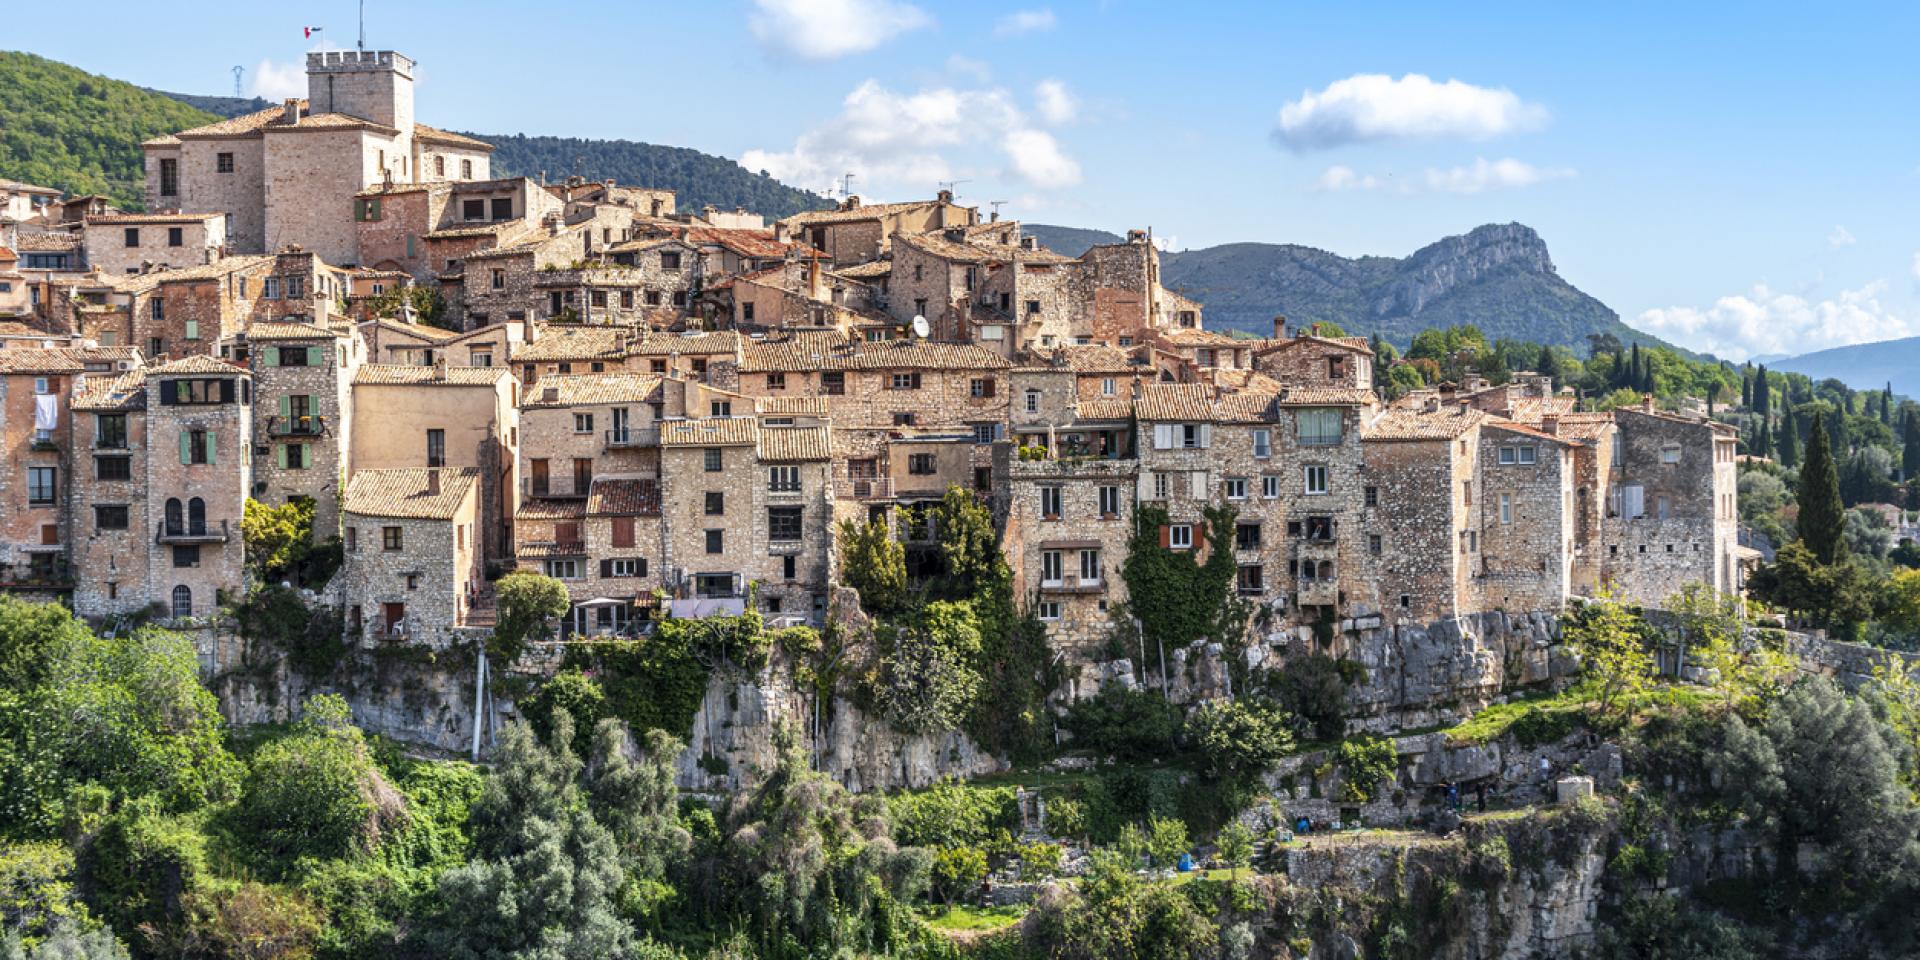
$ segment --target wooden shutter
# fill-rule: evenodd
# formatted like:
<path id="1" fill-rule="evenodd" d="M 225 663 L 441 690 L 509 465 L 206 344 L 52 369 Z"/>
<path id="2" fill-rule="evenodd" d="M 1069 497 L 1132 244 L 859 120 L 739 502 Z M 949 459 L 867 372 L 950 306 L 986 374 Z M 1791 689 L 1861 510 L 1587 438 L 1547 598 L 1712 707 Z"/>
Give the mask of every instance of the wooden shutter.
<path id="1" fill-rule="evenodd" d="M 262 367 L 273 367 L 277 365 L 279 348 L 275 347 L 267 347 L 260 350 L 261 360 Z"/>
<path id="2" fill-rule="evenodd" d="M 283 395 L 278 398 L 278 412 L 283 421 L 287 421 L 291 419 L 291 399 L 290 395 Z"/>
<path id="3" fill-rule="evenodd" d="M 181 431 L 179 439 L 179 451 L 181 464 L 186 465 L 191 464 L 191 431 Z"/>
<path id="4" fill-rule="evenodd" d="M 220 387 L 220 401 L 223 403 L 232 403 L 235 399 L 235 381 L 230 379 L 223 379 L 219 381 Z"/>
<path id="5" fill-rule="evenodd" d="M 1200 448 L 1204 449 L 1210 447 L 1211 435 L 1211 424 L 1203 423 L 1199 425 L 1199 434 L 1198 443 Z"/>
<path id="6" fill-rule="evenodd" d="M 610 578 L 614 576 L 613 571 L 613 561 L 609 559 L 602 559 L 600 562 L 600 576 L 603 578 Z"/>
<path id="7" fill-rule="evenodd" d="M 1171 548 L 1170 525 L 1163 524 L 1158 527 L 1159 545 L 1163 548 Z"/>
<path id="8" fill-rule="evenodd" d="M 309 367 L 316 367 L 324 365 L 323 348 L 318 346 L 310 346 L 306 348 L 307 354 L 307 362 Z"/>
<path id="9" fill-rule="evenodd" d="M 205 433 L 206 443 L 207 461 L 208 465 L 213 465 L 217 464 L 217 454 L 216 435 L 210 431 Z"/>
<path id="10" fill-rule="evenodd" d="M 633 547 L 635 540 L 635 520 L 630 517 L 614 517 L 612 521 L 612 541 L 614 547 Z"/>
<path id="11" fill-rule="evenodd" d="M 1170 449 L 1173 445 L 1173 437 L 1174 425 L 1165 423 L 1158 423 L 1153 425 L 1154 433 L 1154 449 Z"/>
<path id="12" fill-rule="evenodd" d="M 289 467 L 289 445 L 285 444 L 280 444 L 275 446 L 278 467 L 285 469 Z"/>

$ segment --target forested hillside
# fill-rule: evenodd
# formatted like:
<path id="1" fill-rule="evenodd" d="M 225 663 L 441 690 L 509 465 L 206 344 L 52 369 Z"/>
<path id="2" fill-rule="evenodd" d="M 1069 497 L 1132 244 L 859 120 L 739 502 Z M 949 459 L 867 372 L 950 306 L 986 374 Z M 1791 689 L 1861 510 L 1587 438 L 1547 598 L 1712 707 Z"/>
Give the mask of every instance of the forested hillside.
<path id="1" fill-rule="evenodd" d="M 598 180 L 613 179 L 625 184 L 675 190 L 678 210 L 695 211 L 707 203 L 727 211 L 739 206 L 774 219 L 829 205 L 827 198 L 787 186 L 760 172 L 749 171 L 732 160 L 687 148 L 623 140 L 601 140 L 560 137 L 466 133 L 494 145 L 493 171 L 496 176 L 542 176 L 552 181 L 575 174 Z"/>
<path id="2" fill-rule="evenodd" d="M 0 50 L 0 177 L 64 189 L 75 194 L 105 194 L 124 208 L 139 209 L 144 203 L 142 140 L 220 119 L 169 97 L 27 53 Z"/>

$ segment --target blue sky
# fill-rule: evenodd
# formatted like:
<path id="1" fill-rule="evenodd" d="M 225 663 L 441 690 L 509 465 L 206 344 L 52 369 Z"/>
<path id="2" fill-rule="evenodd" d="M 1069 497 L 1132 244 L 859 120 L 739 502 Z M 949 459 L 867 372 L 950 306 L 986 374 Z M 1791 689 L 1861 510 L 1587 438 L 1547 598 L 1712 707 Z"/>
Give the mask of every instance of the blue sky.
<path id="1" fill-rule="evenodd" d="M 1910 64 L 1920 7 L 1642 4 L 1190 3 L 1078 0 L 951 4 L 912 0 L 715 0 L 699 3 L 390 3 L 368 3 L 368 42 L 418 59 L 420 118 L 453 129 L 641 139 L 723 153 L 812 187 L 856 170 L 855 192 L 878 200 L 924 195 L 953 178 L 964 202 L 1005 201 L 1009 217 L 1117 230 L 1148 226 L 1176 248 L 1239 241 L 1299 242 L 1349 255 L 1398 255 L 1482 223 L 1521 220 L 1542 232 L 1563 275 L 1643 329 L 1725 356 L 1784 353 L 1920 333 L 1920 127 L 1911 119 L 1920 77 Z M 142 85 L 204 93 L 232 92 L 231 65 L 247 66 L 247 92 L 281 96 L 310 44 L 299 28 L 319 25 L 333 45 L 353 44 L 356 4 L 334 0 L 250 5 L 175 3 L 159 42 L 150 30 L 76 29 L 71 8 L 40 4 L 12 12 L 9 44 Z M 152 23 L 150 4 L 88 2 L 87 21 Z"/>

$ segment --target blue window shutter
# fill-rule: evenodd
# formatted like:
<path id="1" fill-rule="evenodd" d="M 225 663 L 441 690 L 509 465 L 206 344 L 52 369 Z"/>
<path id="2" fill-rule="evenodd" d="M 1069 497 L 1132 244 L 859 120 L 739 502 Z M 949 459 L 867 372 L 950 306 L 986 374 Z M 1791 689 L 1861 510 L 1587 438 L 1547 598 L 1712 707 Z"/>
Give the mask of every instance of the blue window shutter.
<path id="1" fill-rule="evenodd" d="M 182 431 L 180 435 L 180 441 L 179 445 L 180 451 L 180 461 L 183 465 L 187 465 L 191 463 L 191 431 Z"/>
<path id="2" fill-rule="evenodd" d="M 307 356 L 308 366 L 315 367 L 324 364 L 323 347 L 311 346 L 307 348 Z"/>

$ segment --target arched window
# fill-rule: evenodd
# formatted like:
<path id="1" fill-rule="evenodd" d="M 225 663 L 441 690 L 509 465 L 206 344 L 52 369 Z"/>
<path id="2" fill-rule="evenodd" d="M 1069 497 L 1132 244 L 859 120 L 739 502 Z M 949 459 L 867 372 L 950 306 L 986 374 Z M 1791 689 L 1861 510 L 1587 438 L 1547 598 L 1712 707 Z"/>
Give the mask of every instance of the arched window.
<path id="1" fill-rule="evenodd" d="M 184 532 L 184 526 L 182 516 L 182 502 L 177 498 L 169 498 L 165 503 L 164 512 L 166 532 L 170 535 L 177 535 Z"/>
<path id="2" fill-rule="evenodd" d="M 206 513 L 204 501 L 197 496 L 189 500 L 187 504 L 187 519 L 188 531 L 193 535 L 203 535 L 206 531 Z"/>
<path id="3" fill-rule="evenodd" d="M 172 616 L 177 619 L 190 618 L 193 614 L 192 590 L 185 585 L 177 585 L 172 592 Z"/>

